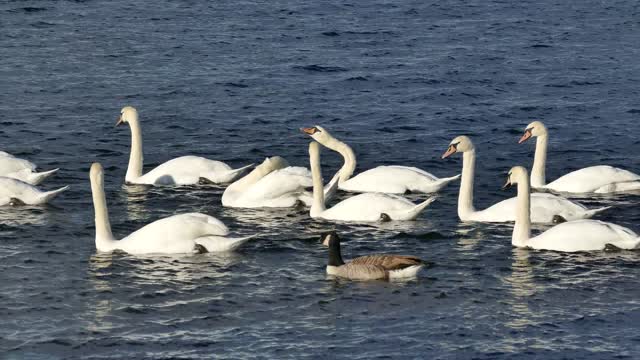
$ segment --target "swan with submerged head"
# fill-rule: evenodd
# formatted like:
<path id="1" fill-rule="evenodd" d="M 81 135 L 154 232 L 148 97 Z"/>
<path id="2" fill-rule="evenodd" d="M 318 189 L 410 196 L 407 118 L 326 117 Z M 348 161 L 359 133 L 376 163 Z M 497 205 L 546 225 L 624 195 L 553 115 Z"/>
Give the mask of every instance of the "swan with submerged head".
<path id="1" fill-rule="evenodd" d="M 458 215 L 461 221 L 495 222 L 505 222 L 514 221 L 517 202 L 515 197 L 501 201 L 484 210 L 477 210 L 474 206 L 474 179 L 476 156 L 475 146 L 468 136 L 458 136 L 452 140 L 447 150 L 441 158 L 445 159 L 455 153 L 462 153 L 463 161 L 462 178 L 459 192 L 458 207 Z M 596 214 L 607 209 L 606 207 L 590 210 L 582 205 L 556 195 L 545 193 L 537 193 L 532 195 L 532 221 L 536 223 L 552 223 L 556 215 L 568 220 L 572 220 L 592 217 Z"/>
<path id="2" fill-rule="evenodd" d="M 32 185 L 39 185 L 43 180 L 57 172 L 59 168 L 41 172 L 36 172 L 37 166 L 33 163 L 24 159 L 18 158 L 6 152 L 0 151 L 0 176 L 2 176 L 16 179 Z"/>
<path id="3" fill-rule="evenodd" d="M 143 175 L 143 153 L 141 127 L 137 110 L 130 106 L 125 106 L 122 110 L 115 127 L 125 123 L 130 126 L 131 134 L 131 149 L 129 162 L 125 178 L 126 184 L 169 185 L 190 185 L 202 182 L 217 183 L 229 183 L 241 176 L 244 171 L 254 165 L 250 165 L 237 169 L 231 169 L 226 163 L 196 156 L 183 156 L 168 161 L 158 166 L 147 173 Z"/>
<path id="4" fill-rule="evenodd" d="M 341 154 L 344 159 L 344 164 L 340 170 L 339 189 L 352 192 L 376 192 L 394 194 L 403 194 L 408 192 L 431 193 L 437 192 L 449 183 L 459 178 L 460 174 L 449 178 L 438 178 L 428 172 L 414 167 L 400 166 L 381 166 L 367 170 L 353 177 L 356 165 L 355 153 L 348 145 L 338 140 L 322 127 L 317 125 L 309 128 L 302 128 L 301 131 L 305 133 L 324 146 Z"/>
<path id="5" fill-rule="evenodd" d="M 531 238 L 531 198 L 528 172 L 524 167 L 516 166 L 509 171 L 505 187 L 517 185 L 517 203 L 516 216 L 512 238 L 512 244 L 517 247 L 524 247 L 543 250 L 550 250 L 566 252 L 628 249 L 640 249 L 640 239 L 637 234 L 627 228 L 611 223 L 594 220 L 579 220 L 564 222 L 555 226 L 535 237 Z"/>
<path id="6" fill-rule="evenodd" d="M 102 166 L 98 163 L 93 163 L 90 170 L 90 179 L 95 215 L 95 222 L 96 234 L 95 239 L 96 249 L 100 252 L 108 252 L 119 250 L 132 254 L 185 254 L 209 252 L 232 251 L 253 237 L 235 238 L 228 237 L 229 230 L 223 223 L 214 217 L 199 213 L 189 213 L 170 216 L 151 223 L 137 230 L 121 240 L 116 240 L 112 234 L 104 189 L 104 175 Z"/>
<path id="7" fill-rule="evenodd" d="M 548 131 L 545 125 L 540 121 L 534 121 L 527 126 L 523 135 L 518 142 L 522 143 L 533 137 L 537 137 L 536 142 L 534 160 L 531 173 L 531 187 L 538 189 L 547 189 L 558 192 L 577 193 L 611 193 L 635 191 L 640 191 L 640 175 L 631 172 L 626 170 L 606 165 L 600 165 L 583 168 L 569 173 L 548 184 L 546 182 L 546 165 L 548 141 Z"/>
<path id="8" fill-rule="evenodd" d="M 47 203 L 60 193 L 66 191 L 70 186 L 66 186 L 52 191 L 43 191 L 32 185 L 23 181 L 8 177 L 0 176 L 0 206 L 9 205 L 41 205 Z"/>

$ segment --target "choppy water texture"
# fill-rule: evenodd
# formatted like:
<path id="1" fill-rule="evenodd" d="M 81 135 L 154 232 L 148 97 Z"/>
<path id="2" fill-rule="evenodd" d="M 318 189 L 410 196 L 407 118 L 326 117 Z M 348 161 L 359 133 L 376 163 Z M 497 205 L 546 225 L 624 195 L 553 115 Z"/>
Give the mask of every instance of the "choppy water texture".
<path id="1" fill-rule="evenodd" d="M 246 211 L 221 208 L 221 187 L 143 188 L 122 186 L 130 142 L 128 128 L 112 128 L 122 105 L 136 105 L 142 120 L 147 168 L 182 154 L 203 155 L 239 166 L 280 154 L 296 165 L 307 165 L 307 138 L 297 131 L 299 126 L 321 124 L 354 147 L 359 156 L 359 171 L 381 164 L 415 165 L 442 177 L 459 173 L 462 159 L 439 160 L 454 135 L 471 134 L 478 148 L 476 202 L 479 209 L 515 193 L 498 191 L 512 165 L 530 165 L 534 144 L 516 145 L 520 133 L 532 119 L 544 119 L 551 131 L 548 178 L 592 164 L 605 163 L 640 171 L 640 7 L 636 1 L 422 1 L 301 2 L 277 1 L 7 1 L 0 4 L 1 51 L 0 149 L 34 160 L 43 168 L 62 167 L 59 174 L 45 183 L 46 189 L 71 184 L 73 188 L 46 208 L 0 209 L 0 348 L 7 359 L 118 358 L 379 358 L 638 358 L 640 354 L 640 254 L 567 254 L 512 249 L 509 225 L 459 224 L 456 215 L 457 184 L 451 185 L 415 223 L 374 226 L 335 225 L 311 220 L 303 210 Z M 104 163 L 112 225 L 118 237 L 162 216 L 196 210 L 217 216 L 241 234 L 261 233 L 259 238 L 235 254 L 145 258 L 95 252 L 88 169 L 93 160 Z M 325 277 L 326 250 L 317 243 L 317 233 L 336 227 L 343 235 L 345 257 L 375 252 L 416 254 L 434 264 L 418 280 L 403 283 L 334 281 Z M 586 205 L 616 205 L 601 218 L 640 230 L 639 196 L 586 198 Z M 335 171 L 342 159 L 325 151 L 326 172 Z"/>

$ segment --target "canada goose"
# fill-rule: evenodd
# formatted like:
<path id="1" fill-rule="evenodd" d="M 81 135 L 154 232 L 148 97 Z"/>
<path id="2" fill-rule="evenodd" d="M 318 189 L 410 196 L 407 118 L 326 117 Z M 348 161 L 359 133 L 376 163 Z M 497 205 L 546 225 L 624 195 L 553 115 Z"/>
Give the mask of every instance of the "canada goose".
<path id="1" fill-rule="evenodd" d="M 321 235 L 321 241 L 324 245 L 329 247 L 329 260 L 326 270 L 327 274 L 344 278 L 355 280 L 384 280 L 415 277 L 420 270 L 424 267 L 424 263 L 420 258 L 413 256 L 391 255 L 378 254 L 358 257 L 346 264 L 343 260 L 341 254 L 340 239 L 336 232 L 332 231 Z"/>

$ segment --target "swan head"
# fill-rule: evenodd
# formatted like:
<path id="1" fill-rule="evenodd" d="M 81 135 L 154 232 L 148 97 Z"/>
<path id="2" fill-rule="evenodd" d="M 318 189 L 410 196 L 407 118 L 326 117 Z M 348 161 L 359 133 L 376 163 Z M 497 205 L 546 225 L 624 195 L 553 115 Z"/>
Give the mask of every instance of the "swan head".
<path id="1" fill-rule="evenodd" d="M 451 141 L 447 150 L 442 156 L 442 159 L 446 158 L 457 152 L 461 153 L 474 150 L 475 148 L 470 138 L 466 136 L 458 136 Z"/>
<path id="2" fill-rule="evenodd" d="M 503 185 L 503 189 L 505 189 L 518 183 L 528 179 L 528 174 L 527 169 L 521 166 L 514 166 L 516 167 L 512 167 L 508 173 L 507 180 L 504 186 Z"/>
<path id="3" fill-rule="evenodd" d="M 315 140 L 321 143 L 325 142 L 331 138 L 331 134 L 322 127 L 318 125 L 314 125 L 316 126 L 305 128 L 301 128 L 300 131 L 310 136 Z"/>
<path id="4" fill-rule="evenodd" d="M 545 125 L 540 121 L 535 121 L 531 123 L 525 128 L 525 129 L 524 133 L 520 139 L 518 143 L 522 143 L 532 137 L 547 135 L 547 129 Z"/>
<path id="5" fill-rule="evenodd" d="M 328 247 L 332 242 L 339 241 L 339 238 L 336 231 L 329 231 L 331 232 L 322 233 L 320 236 L 320 241 L 323 245 Z"/>
<path id="6" fill-rule="evenodd" d="M 138 119 L 138 115 L 137 111 L 134 107 L 130 106 L 126 106 L 122 108 L 120 117 L 118 118 L 116 123 L 115 125 L 116 127 L 123 123 L 129 123 L 130 121 L 134 121 Z"/>
<path id="7" fill-rule="evenodd" d="M 96 162 L 91 165 L 90 172 L 90 177 L 91 181 L 99 185 L 103 185 L 103 168 L 101 164 Z"/>

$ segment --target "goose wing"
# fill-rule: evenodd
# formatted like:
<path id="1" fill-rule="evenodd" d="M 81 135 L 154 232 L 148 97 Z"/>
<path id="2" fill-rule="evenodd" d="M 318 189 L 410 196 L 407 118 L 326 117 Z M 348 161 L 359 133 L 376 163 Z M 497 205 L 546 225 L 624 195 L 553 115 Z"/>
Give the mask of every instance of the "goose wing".
<path id="1" fill-rule="evenodd" d="M 351 260 L 350 264 L 365 265 L 373 265 L 380 266 L 387 270 L 394 270 L 403 269 L 411 266 L 424 264 L 420 258 L 414 256 L 392 255 L 369 255 L 367 256 L 362 256 Z"/>

